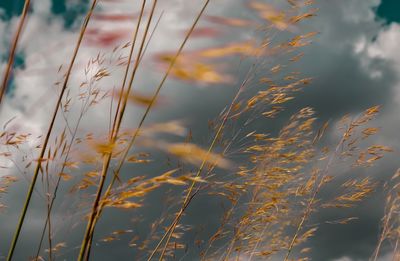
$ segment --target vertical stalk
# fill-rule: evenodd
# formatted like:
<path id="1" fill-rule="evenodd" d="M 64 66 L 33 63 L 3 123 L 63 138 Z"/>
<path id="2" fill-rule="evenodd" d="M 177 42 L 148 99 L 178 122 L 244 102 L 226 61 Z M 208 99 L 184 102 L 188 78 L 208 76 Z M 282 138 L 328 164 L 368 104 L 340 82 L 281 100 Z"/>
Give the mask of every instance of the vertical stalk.
<path id="1" fill-rule="evenodd" d="M 323 172 L 315 181 L 316 187 L 307 204 L 306 208 L 298 225 L 297 226 L 296 231 L 291 240 L 290 241 L 287 252 L 285 256 L 284 261 L 288 261 L 300 232 L 312 211 L 312 208 L 314 203 L 317 198 L 317 196 L 324 183 L 324 179 L 326 176 L 335 157 L 338 153 L 339 150 L 341 146 L 345 141 L 345 137 L 343 134 L 343 136 L 337 145 L 335 150 L 334 152 L 327 163 Z M 317 185 L 318 178 L 320 180 Z"/>
<path id="2" fill-rule="evenodd" d="M 110 130 L 110 135 L 109 139 L 111 140 L 116 132 L 116 126 L 118 114 L 120 110 L 121 105 L 124 91 L 129 71 L 132 60 L 134 49 L 137 39 L 137 37 L 143 16 L 146 4 L 146 0 L 143 0 L 142 2 L 140 14 L 137 23 L 136 27 L 133 33 L 132 38 L 131 46 L 128 58 L 127 66 L 126 67 L 122 84 L 119 97 L 117 106 L 111 129 Z M 93 238 L 94 231 L 97 220 L 101 213 L 104 204 L 100 202 L 100 205 L 95 217 L 92 225 L 90 229 L 89 240 L 86 249 L 86 258 L 88 261 L 90 254 L 91 246 Z M 110 186 L 112 187 L 117 177 L 115 174 L 106 192 L 104 197 L 106 198 L 109 193 L 111 189 Z M 144 56 L 142 55 L 139 59 L 140 59 Z"/>
<path id="3" fill-rule="evenodd" d="M 147 260 L 150 261 L 161 246 L 162 242 L 166 239 L 166 242 L 163 249 L 161 254 L 159 260 L 162 260 L 172 235 L 176 227 L 186 208 L 187 208 L 193 197 L 192 192 L 197 182 L 193 181 L 190 186 L 182 204 L 182 206 L 173 222 L 172 222 Z M 224 128 L 229 118 L 229 116 L 233 108 L 235 103 L 239 97 L 243 89 L 246 85 L 248 78 L 246 77 L 232 101 L 225 115 L 222 120 L 221 124 L 218 129 L 208 149 L 207 153 L 202 162 L 195 176 L 195 177 L 199 177 L 203 170 L 206 164 L 206 160 L 208 156 L 212 151 L 217 143 L 218 140 L 222 134 Z M 210 0 L 207 0 L 200 14 L 201 15 L 204 11 Z"/>
<path id="4" fill-rule="evenodd" d="M 88 12 L 85 19 L 81 29 L 77 44 L 76 44 L 70 64 L 60 93 L 52 116 L 51 121 L 46 134 L 38 160 L 38 162 L 35 168 L 32 180 L 26 196 L 25 202 L 22 210 L 21 215 L 16 228 L 11 244 L 7 258 L 7 261 L 11 261 L 14 253 L 15 249 L 25 218 L 27 210 L 29 206 L 38 175 L 41 168 L 41 161 L 45 153 L 57 116 L 67 86 L 73 66 L 75 62 L 84 35 L 90 19 L 92 15 L 94 9 L 97 3 L 97 0 L 93 0 L 91 7 Z"/>
<path id="5" fill-rule="evenodd" d="M 90 233 L 93 223 L 98 211 L 98 208 L 102 192 L 105 182 L 112 155 L 112 153 L 105 153 L 103 160 L 103 165 L 98 188 L 90 215 L 90 216 L 81 245 L 80 251 L 78 256 L 78 260 L 81 261 L 83 260 L 87 252 L 88 245 L 90 240 Z M 117 138 L 127 104 L 129 94 L 131 90 L 134 79 L 140 62 L 140 58 L 144 48 L 145 42 L 154 13 L 158 0 L 154 0 L 151 11 L 145 30 L 135 63 L 135 66 L 132 73 L 127 91 L 127 93 L 121 93 L 120 96 L 124 95 L 124 99 L 121 105 L 121 108 L 119 112 L 117 112 L 118 116 L 115 125 L 114 133 L 111 138 L 110 142 L 114 144 Z"/>
<path id="6" fill-rule="evenodd" d="M 0 90 L 0 104 L 6 91 L 11 72 L 13 66 L 15 55 L 15 54 L 20 36 L 22 33 L 22 29 L 25 23 L 26 18 L 30 5 L 30 0 L 25 0 L 24 6 L 22 11 L 21 18 L 19 21 L 18 28 L 13 40 L 11 46 L 8 62 L 6 66 L 5 74 L 2 83 Z"/>

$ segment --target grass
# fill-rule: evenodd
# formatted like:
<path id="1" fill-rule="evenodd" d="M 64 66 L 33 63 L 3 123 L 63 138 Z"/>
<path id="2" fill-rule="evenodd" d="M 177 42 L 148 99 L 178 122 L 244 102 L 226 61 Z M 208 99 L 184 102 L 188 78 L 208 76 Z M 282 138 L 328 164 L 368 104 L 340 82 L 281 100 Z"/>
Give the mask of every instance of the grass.
<path id="1" fill-rule="evenodd" d="M 40 154 L 38 158 L 38 162 L 34 171 L 33 176 L 25 201 L 18 224 L 17 225 L 11 244 L 7 258 L 7 260 L 11 260 L 13 256 L 16 245 L 24 222 L 27 210 L 29 206 L 34 188 L 41 168 L 41 162 L 45 155 L 47 147 L 53 128 L 64 94 L 67 88 L 68 81 L 74 64 L 86 29 L 95 6 L 96 6 L 97 0 L 94 0 L 92 5 L 88 13 L 83 25 L 70 63 L 68 69 L 66 76 L 53 113 L 49 127 L 44 140 Z"/>
<path id="2" fill-rule="evenodd" d="M 30 143 L 31 136 L 6 130 L 0 134 L 1 145 L 8 149 L 0 156 L 12 159 L 21 170 L 32 173 L 32 178 L 6 260 L 13 260 L 34 191 L 38 189 L 40 176 L 43 192 L 38 192 L 47 207 L 33 260 L 44 260 L 44 253 L 48 254 L 48 260 L 54 260 L 71 251 L 77 254 L 77 260 L 89 260 L 99 249 L 92 246 L 101 242 L 102 247 L 133 233 L 129 246 L 134 249 L 130 258 L 145 260 L 190 259 L 196 257 L 202 260 L 247 260 L 275 258 L 285 260 L 308 260 L 310 251 L 309 238 L 322 235 L 317 233 L 318 225 L 311 222 L 316 212 L 326 209 L 351 209 L 371 195 L 378 185 L 371 177 L 346 178 L 337 174 L 341 169 L 363 169 L 372 167 L 387 153 L 392 151 L 389 147 L 372 143 L 371 138 L 380 132 L 372 123 L 380 111 L 380 106 L 373 106 L 353 117 L 345 116 L 335 126 L 317 121 L 318 112 L 309 107 L 283 113 L 299 93 L 313 80 L 292 69 L 316 36 L 317 32 L 301 32 L 302 24 L 316 15 L 311 2 L 289 1 L 284 10 L 261 1 L 250 1 L 246 7 L 252 18 L 216 17 L 208 14 L 216 4 L 209 0 L 203 2 L 176 50 L 154 55 L 156 67 L 149 69 L 146 53 L 159 29 L 160 18 L 151 33 L 153 21 L 162 4 L 155 0 L 149 6 L 146 0 L 141 1 L 129 43 L 119 43 L 112 51 L 100 49 L 99 54 L 88 62 L 84 69 L 85 78 L 79 87 L 69 83 L 91 17 L 100 10 L 94 0 L 89 8 L 68 66 L 60 84 L 60 89 L 47 131 L 29 163 L 19 167 L 17 157 L 30 158 L 20 149 Z M 189 87 L 197 85 L 219 85 L 237 88 L 221 100 L 223 109 L 214 120 L 208 122 L 210 134 L 204 139 L 194 139 L 192 134 L 199 135 L 200 131 L 190 129 L 180 120 L 150 123 L 149 114 L 163 106 L 161 91 L 169 93 L 165 86 L 169 79 Z M 54 236 L 58 229 L 54 216 L 57 197 L 67 200 L 69 194 L 80 198 L 81 204 L 74 209 L 86 223 L 86 230 L 74 229 L 73 234 L 82 236 L 82 242 L 73 248 Z M 394 260 L 398 255 L 398 199 L 396 174 L 388 191 L 387 207 L 382 223 L 382 231 L 372 258 L 377 261 L 384 244 L 392 243 Z M 204 228 L 189 225 L 192 221 L 187 215 L 196 211 L 197 202 L 221 202 L 224 210 L 213 214 L 220 218 L 220 225 Z M 111 215 L 111 223 L 115 226 L 122 209 L 139 223 L 128 229 L 113 230 L 110 235 L 100 239 L 98 234 L 108 229 L 99 225 L 104 214 Z M 226 33 L 233 32 L 222 45 L 190 49 L 187 44 L 197 38 L 216 37 L 222 28 L 229 28 Z M 4 94 L 29 5 L 27 0 L 12 44 L 2 90 Z M 82 125 L 93 110 L 108 116 L 108 126 L 103 129 L 82 131 Z M 163 71 L 151 95 L 142 94 L 140 78 L 156 68 Z M 8 176 L 0 181 L 0 192 L 5 194 L 16 181 L 16 177 Z M 134 130 L 126 119 L 130 106 L 134 106 L 136 115 L 141 115 Z M 109 88 L 107 81 L 117 71 L 122 73 L 117 87 Z M 151 221 L 139 220 L 149 210 L 161 213 L 159 218 Z M 101 47 L 109 40 L 121 41 L 113 33 L 108 40 L 107 32 L 101 32 Z M 232 73 L 226 61 L 237 64 L 244 75 Z M 327 141 L 334 132 L 341 133 L 335 146 L 324 146 L 336 142 Z M 245 30 L 253 32 L 251 40 L 242 40 L 239 33 Z M 154 197 L 160 194 L 170 203 L 154 204 Z M 128 16 L 115 14 L 107 16 L 107 21 L 124 19 Z M 336 222 L 343 225 L 354 221 L 357 217 L 348 217 Z M 268 124 L 282 126 L 277 130 L 263 129 Z M 325 195 L 324 190 L 335 188 L 334 196 Z M 73 183 L 68 194 L 59 188 Z M 208 19 L 214 25 L 206 27 L 201 23 Z M 131 164 L 132 174 L 123 168 Z M 76 116 L 75 125 L 70 124 Z M 138 233 L 140 227 L 145 235 Z"/>
<path id="3" fill-rule="evenodd" d="M 3 79 L 0 91 L 0 104 L 3 98 L 3 97 L 6 92 L 14 61 L 16 49 L 24 26 L 27 15 L 30 5 L 30 0 L 25 0 L 24 6 L 22 12 L 21 17 L 19 21 L 18 27 L 11 45 L 9 57 Z"/>

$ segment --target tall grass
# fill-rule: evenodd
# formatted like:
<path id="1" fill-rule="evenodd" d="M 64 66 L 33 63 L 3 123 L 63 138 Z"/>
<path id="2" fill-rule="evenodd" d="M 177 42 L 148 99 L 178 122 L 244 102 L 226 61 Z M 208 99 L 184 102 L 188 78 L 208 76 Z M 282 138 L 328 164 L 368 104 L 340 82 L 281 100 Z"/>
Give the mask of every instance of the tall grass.
<path id="1" fill-rule="evenodd" d="M 310 252 L 309 239 L 316 235 L 318 226 L 310 221 L 318 210 L 352 208 L 372 194 L 377 185 L 373 179 L 364 177 L 348 178 L 340 175 L 341 169 L 362 169 L 371 167 L 387 153 L 392 151 L 389 147 L 372 143 L 371 138 L 380 130 L 372 125 L 379 113 L 381 106 L 373 106 L 356 115 L 343 117 L 336 126 L 318 121 L 316 111 L 309 107 L 286 111 L 297 94 L 307 88 L 313 79 L 293 69 L 318 32 L 302 32 L 302 24 L 317 14 L 311 1 L 287 1 L 278 7 L 259 1 L 249 1 L 244 8 L 253 16 L 249 18 L 212 16 L 210 5 L 219 6 L 215 1 L 203 0 L 176 50 L 154 54 L 156 67 L 149 69 L 146 51 L 158 31 L 159 20 L 151 31 L 154 18 L 164 3 L 153 0 L 149 6 L 147 0 L 140 1 L 137 17 L 127 16 L 134 25 L 127 44 L 119 43 L 107 56 L 101 52 L 84 67 L 84 78 L 80 86 L 70 86 L 69 81 L 92 16 L 97 15 L 97 19 L 125 21 L 126 16 L 121 14 L 97 14 L 97 1 L 93 0 L 87 13 L 62 83 L 48 127 L 38 153 L 23 169 L 30 172 L 30 164 L 35 163 L 32 178 L 8 254 L 7 260 L 12 260 L 39 177 L 41 176 L 46 210 L 33 260 L 44 260 L 42 248 L 47 245 L 48 260 L 54 260 L 61 255 L 79 248 L 77 260 L 89 260 L 96 252 L 95 244 L 112 242 L 125 235 L 135 233 L 128 245 L 134 249 L 129 257 L 139 260 L 165 260 L 170 258 L 210 260 L 264 260 L 270 258 L 286 260 L 307 260 Z M 148 123 L 150 112 L 164 106 L 160 93 L 164 91 L 168 78 L 185 86 L 210 85 L 205 88 L 229 86 L 235 90 L 223 91 L 219 100 L 222 111 L 206 117 L 216 118 L 205 123 L 194 117 L 196 124 L 208 124 L 210 134 L 203 143 L 191 135 L 202 135 L 199 130 L 189 128 L 181 119 L 164 122 Z M 65 242 L 56 242 L 54 234 L 58 226 L 54 215 L 57 197 L 68 201 L 68 194 L 59 188 L 74 180 L 70 193 L 79 197 L 80 202 L 74 211 L 87 222 L 84 231 L 69 231 L 83 236 L 81 243 L 74 248 Z M 394 185 L 387 200 L 387 208 L 382 225 L 383 229 L 372 258 L 376 261 L 385 243 L 392 242 L 394 246 L 394 261 L 398 255 L 398 186 Z M 198 226 L 191 226 L 192 220 L 185 215 L 197 210 L 198 202 L 222 202 L 224 209 L 208 218 L 220 217 L 220 224 L 203 230 Z M 133 228 L 117 230 L 100 240 L 97 235 L 108 229 L 99 225 L 106 209 L 114 226 L 122 209 L 130 213 L 137 224 Z M 91 110 L 109 116 L 107 128 L 87 132 L 80 130 Z M 20 145 L 28 141 L 30 136 L 4 130 L 0 135 L 2 147 L 15 149 L 21 155 Z M 147 77 L 148 70 L 163 70 L 151 95 L 141 93 L 139 77 Z M 223 32 L 222 28 L 230 28 L 223 33 L 231 34 L 216 45 L 190 49 L 186 46 L 191 39 L 216 37 Z M 2 92 L 7 84 L 13 59 L 29 5 L 26 0 L 19 28 L 13 43 Z M 140 221 L 141 215 L 146 213 L 145 207 L 162 212 L 158 220 Z M 136 128 L 130 128 L 126 114 L 132 104 L 138 117 Z M 0 192 L 5 194 L 17 179 L 5 176 L 0 183 Z M 121 72 L 121 79 L 117 79 L 117 87 L 110 88 L 105 80 L 112 78 L 115 71 Z M 167 203 L 157 205 L 152 201 L 160 192 Z M 242 40 L 238 32 L 252 32 L 252 40 Z M 118 34 L 105 35 L 100 31 L 103 41 L 118 39 Z M 60 123 L 61 134 L 55 131 L 56 120 L 61 112 L 63 117 Z M 342 225 L 353 221 L 356 217 L 348 217 L 335 222 Z M 77 118 L 73 126 L 70 121 L 75 114 L 69 110 L 77 110 Z M 341 133 L 335 141 L 329 140 L 332 133 Z M 132 165 L 133 173 L 127 174 L 123 168 Z M 7 151 L 0 155 L 11 159 L 14 155 Z M 327 195 L 324 190 L 334 188 L 334 196 Z M 137 232 L 138 226 L 145 231 L 145 236 Z M 201 22 L 213 23 L 210 27 L 203 26 Z M 199 213 L 205 220 L 208 213 Z M 159 159 L 166 156 L 166 162 Z"/>
<path id="2" fill-rule="evenodd" d="M 12 240 L 8 255 L 6 260 L 11 260 L 13 256 L 14 252 L 25 218 L 25 216 L 29 206 L 34 188 L 41 168 L 42 160 L 45 155 L 47 147 L 56 119 L 64 94 L 67 88 L 69 78 L 77 56 L 84 35 L 88 24 L 92 14 L 98 0 L 94 0 L 90 9 L 85 19 L 75 48 L 70 62 L 62 88 L 60 93 L 46 134 L 43 143 L 40 154 L 38 158 L 38 162 L 36 166 L 34 171 L 32 180 L 28 191 L 18 224 L 17 225 L 14 236 Z"/>

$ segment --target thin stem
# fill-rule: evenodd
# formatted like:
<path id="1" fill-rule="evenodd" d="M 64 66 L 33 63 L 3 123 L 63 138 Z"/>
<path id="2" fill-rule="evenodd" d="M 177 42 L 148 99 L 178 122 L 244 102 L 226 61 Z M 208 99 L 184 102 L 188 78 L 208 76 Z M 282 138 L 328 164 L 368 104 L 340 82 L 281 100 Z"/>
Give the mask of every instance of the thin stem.
<path id="1" fill-rule="evenodd" d="M 197 182 L 193 181 L 191 184 L 187 193 L 184 200 L 183 205 L 176 218 L 176 220 L 173 224 L 168 236 L 160 257 L 159 260 L 162 260 L 163 257 L 172 235 L 184 211 L 184 210 L 187 206 L 188 201 L 195 186 Z M 200 175 L 206 164 L 207 160 L 206 160 L 214 148 L 226 123 L 228 119 L 229 114 L 233 107 L 233 103 L 232 103 L 221 124 L 218 129 L 208 150 L 206 155 L 203 160 L 195 176 L 196 177 L 200 176 Z M 237 95 L 234 100 L 236 100 Z"/>
<path id="2" fill-rule="evenodd" d="M 68 160 L 76 136 L 85 111 L 87 111 L 88 107 L 88 103 L 90 98 L 90 95 L 88 95 L 81 109 L 81 111 L 78 119 L 74 129 L 71 135 L 71 139 L 67 147 L 67 152 L 66 150 L 65 156 L 61 169 L 59 173 L 63 173 L 66 166 L 66 164 L 65 164 Z M 45 233 L 48 224 L 49 226 L 49 232 L 51 229 L 50 225 L 51 221 L 51 213 L 57 194 L 62 177 L 59 174 L 56 184 L 52 197 L 48 211 L 48 213 L 45 224 L 44 225 L 38 247 L 35 260 L 38 260 Z M 91 89 L 90 87 L 89 92 L 90 94 Z"/>
<path id="3" fill-rule="evenodd" d="M 49 214 L 50 200 L 50 186 L 49 173 L 50 172 L 46 171 L 46 189 L 47 189 L 46 193 L 47 197 L 46 196 L 47 206 L 47 210 Z M 49 261 L 52 261 L 52 248 L 51 231 L 51 223 L 49 219 L 48 241 L 49 251 L 48 253 L 49 257 Z"/>
<path id="4" fill-rule="evenodd" d="M 377 246 L 374 252 L 374 256 L 373 261 L 377 261 L 383 241 L 385 240 L 385 238 L 387 235 L 389 223 L 391 219 L 393 210 L 393 208 L 389 206 L 390 210 L 389 211 L 385 217 L 385 221 L 383 227 L 382 232 L 379 239 Z"/>
<path id="5" fill-rule="evenodd" d="M 111 191 L 113 185 L 117 179 L 119 173 L 125 160 L 137 137 L 144 122 L 148 115 L 164 84 L 176 62 L 178 58 L 182 52 L 189 38 L 197 24 L 210 0 L 208 0 L 205 4 L 186 35 L 186 36 L 180 47 L 171 62 L 163 78 L 157 88 L 155 93 L 152 98 L 146 110 L 139 123 L 137 128 L 134 133 L 130 142 L 127 147 L 124 151 L 123 155 L 120 160 L 112 180 L 105 194 L 104 198 L 106 199 L 109 195 Z M 99 212 L 96 218 L 95 217 L 96 223 L 99 216 L 100 212 L 104 207 L 104 203 L 102 203 L 99 208 Z M 94 230 L 94 227 L 91 229 Z"/>
<path id="6" fill-rule="evenodd" d="M 126 68 L 123 81 L 121 88 L 115 115 L 110 133 L 110 140 L 116 133 L 116 127 L 117 117 L 120 110 L 121 105 L 124 91 L 133 55 L 137 37 L 143 16 L 146 4 L 146 0 L 142 1 L 141 9 L 137 24 L 134 32 L 132 36 L 132 40 Z M 95 218 L 91 227 L 90 232 L 88 245 L 86 251 L 86 259 L 88 259 L 90 255 L 91 246 L 93 238 L 94 231 L 98 218 L 101 214 L 104 203 L 101 202 Z M 104 197 L 106 198 L 110 192 L 111 188 L 118 176 L 114 175 L 112 180 L 106 192 Z"/>
<path id="7" fill-rule="evenodd" d="M 11 261 L 13 256 L 14 252 L 25 218 L 27 210 L 29 205 L 39 172 L 41 168 L 41 161 L 45 153 L 57 116 L 60 107 L 70 76 L 74 64 L 84 35 L 90 19 L 97 2 L 97 0 L 93 0 L 92 5 L 85 19 L 79 35 L 78 41 L 75 47 L 74 51 L 63 85 L 56 104 L 48 130 L 46 134 L 38 160 L 28 192 L 25 201 L 21 214 L 9 251 L 7 258 L 7 261 Z"/>
<path id="8" fill-rule="evenodd" d="M 22 29 L 24 25 L 29 8 L 30 4 L 30 0 L 25 0 L 24 6 L 22 12 L 21 18 L 19 21 L 18 28 L 13 40 L 11 47 L 9 58 L 7 63 L 4 77 L 0 90 L 0 104 L 6 91 L 7 87 L 14 61 L 16 49 L 17 49 L 18 42 L 22 33 Z"/>
<path id="9" fill-rule="evenodd" d="M 399 238 L 397 238 L 396 241 L 393 253 L 394 253 L 392 259 L 392 261 L 395 261 L 397 256 L 398 256 L 398 252 L 397 254 L 398 248 Z"/>
<path id="10" fill-rule="evenodd" d="M 131 46 L 127 64 L 120 93 L 118 102 L 111 132 L 110 133 L 110 138 L 114 136 L 115 132 L 116 125 L 118 113 L 119 112 L 123 96 L 124 90 L 130 67 L 131 62 L 132 60 L 134 49 L 136 43 L 137 37 L 139 30 L 145 7 L 146 3 L 146 0 L 143 0 L 142 3 L 141 9 L 137 24 L 134 32 L 132 38 Z"/>
<path id="11" fill-rule="evenodd" d="M 76 135 L 78 130 L 78 128 L 85 112 L 88 110 L 88 106 L 90 98 L 90 93 L 92 88 L 90 87 L 88 92 L 89 94 L 86 98 L 82 105 L 79 117 L 75 126 L 74 130 L 71 134 L 71 138 L 70 142 L 67 147 L 67 152 L 66 150 L 65 156 L 61 169 L 59 173 L 63 173 L 66 166 L 65 162 L 66 163 L 69 157 L 72 146 L 75 140 Z M 45 224 L 44 225 L 39 243 L 37 250 L 36 256 L 34 260 L 38 260 L 45 233 L 48 223 L 50 223 L 51 219 L 51 213 L 55 199 L 56 199 L 57 194 L 61 180 L 61 176 L 59 174 L 56 184 L 52 197 Z M 64 128 L 64 132 L 65 134 L 65 130 Z M 50 226 L 49 229 L 50 231 Z"/>
<path id="12" fill-rule="evenodd" d="M 329 169 L 342 144 L 344 143 L 345 139 L 344 134 L 342 138 L 336 148 L 334 153 L 333 154 L 330 158 L 323 172 L 320 176 L 320 181 L 314 191 L 309 201 L 302 217 L 296 229 L 296 231 L 289 244 L 289 246 L 287 252 L 285 256 L 284 261 L 288 261 L 296 241 L 303 226 L 310 214 L 312 210 L 312 207 L 321 188 L 324 183 L 324 177 L 326 176 Z M 317 182 L 318 178 L 316 181 Z"/>
<path id="13" fill-rule="evenodd" d="M 102 192 L 105 182 L 112 155 L 112 153 L 105 153 L 103 160 L 103 164 L 102 171 L 98 188 L 93 205 L 88 223 L 86 228 L 84 237 L 82 241 L 81 248 L 78 256 L 78 260 L 82 261 L 85 256 L 88 247 L 90 236 L 90 232 L 95 218 L 97 214 Z M 157 0 L 154 0 L 150 15 L 148 20 L 138 54 L 135 62 L 135 66 L 133 70 L 128 88 L 126 94 L 121 93 L 120 96 L 124 95 L 124 99 L 119 112 L 115 125 L 114 135 L 112 135 L 111 139 L 111 143 L 115 143 L 117 138 L 122 121 L 123 117 L 125 111 L 128 98 L 139 64 L 141 55 L 142 54 L 145 42 L 154 13 L 157 4 Z"/>
<path id="14" fill-rule="evenodd" d="M 125 150 L 123 155 L 120 160 L 117 168 L 115 172 L 112 180 L 108 187 L 104 196 L 105 200 L 109 195 L 111 191 L 112 187 L 116 180 L 124 162 L 126 158 L 138 135 L 141 128 L 161 90 L 164 84 L 176 62 L 178 58 L 182 52 L 189 38 L 205 10 L 205 9 L 208 4 L 210 0 L 208 0 L 205 4 L 196 18 L 192 26 L 187 33 L 185 38 L 173 59 L 172 60 L 163 78 L 157 88 L 155 93 L 152 98 L 143 116 L 140 121 L 138 126 L 129 144 Z M 92 225 L 90 231 L 91 236 L 93 236 L 95 225 L 97 221 L 100 216 L 101 212 L 104 207 L 104 203 L 101 204 L 95 217 Z M 117 135 L 117 132 L 114 134 Z"/>
<path id="15" fill-rule="evenodd" d="M 101 215 L 105 205 L 105 200 L 108 198 L 115 183 L 118 179 L 119 174 L 123 164 L 124 163 L 131 146 L 133 145 L 135 138 L 132 138 L 131 145 L 126 149 L 124 154 L 118 165 L 117 170 L 114 171 L 114 174 L 112 179 L 103 197 L 103 200 L 101 200 L 96 217 L 95 217 L 90 233 L 90 245 L 93 238 L 94 232 L 97 222 Z M 158 26 L 161 19 L 162 14 L 161 14 L 158 20 L 146 46 L 147 47 L 150 41 L 155 30 Z M 141 58 L 143 57 L 146 50 L 146 47 Z M 90 253 L 90 249 L 87 249 L 88 253 Z"/>
<path id="16" fill-rule="evenodd" d="M 150 256 L 147 260 L 150 261 L 160 247 L 163 241 L 167 238 L 167 240 L 165 244 L 160 257 L 159 260 L 162 260 L 172 235 L 174 232 L 177 225 L 185 210 L 188 206 L 193 198 L 191 194 L 197 182 L 193 181 L 190 186 L 184 200 L 181 208 L 176 217 L 162 237 Z M 195 177 L 199 177 L 205 167 L 208 156 L 209 156 L 217 143 L 229 118 L 231 112 L 235 104 L 247 83 L 249 79 L 249 75 L 251 68 L 246 77 L 229 106 L 228 110 L 227 110 L 217 131 L 215 134 L 213 139 L 201 164 L 195 176 Z M 207 5 L 209 1 L 205 4 Z"/>
<path id="17" fill-rule="evenodd" d="M 50 261 L 54 260 L 52 258 L 52 247 L 51 230 L 51 220 L 49 217 L 48 222 L 48 235 L 49 251 L 49 261 Z M 48 204 L 48 212 L 49 214 L 51 210 L 50 208 L 50 204 Z"/>

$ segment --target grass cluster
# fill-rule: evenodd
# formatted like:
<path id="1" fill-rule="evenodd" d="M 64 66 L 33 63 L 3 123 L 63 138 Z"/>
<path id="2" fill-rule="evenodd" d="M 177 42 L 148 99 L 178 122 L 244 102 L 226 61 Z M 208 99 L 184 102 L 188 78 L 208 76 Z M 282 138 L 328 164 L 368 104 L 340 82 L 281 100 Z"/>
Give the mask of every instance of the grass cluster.
<path id="1" fill-rule="evenodd" d="M 135 260 L 167 260 L 171 259 L 194 260 L 308 260 L 312 250 L 307 243 L 315 235 L 319 225 L 311 221 L 317 210 L 352 208 L 374 192 L 378 184 L 371 177 L 346 177 L 340 174 L 350 170 L 370 168 L 387 153 L 392 151 L 389 147 L 370 142 L 380 130 L 372 125 L 381 107 L 373 106 L 356 115 L 345 115 L 336 125 L 318 120 L 317 113 L 310 107 L 301 108 L 291 116 L 284 108 L 312 82 L 312 78 L 303 76 L 298 70 L 292 71 L 318 32 L 302 32 L 302 25 L 317 14 L 312 1 L 288 0 L 275 6 L 264 1 L 247 1 L 246 7 L 252 18 L 211 16 L 205 13 L 213 1 L 204 0 L 176 51 L 157 54 L 155 59 L 163 74 L 151 94 L 142 94 L 137 85 L 138 74 L 146 74 L 146 52 L 160 21 L 155 18 L 160 4 L 158 0 L 141 0 L 130 42 L 117 44 L 111 52 L 101 50 L 101 46 L 118 41 L 118 33 L 90 42 L 99 46 L 99 54 L 87 62 L 81 84 L 75 87 L 69 80 L 74 71 L 76 60 L 93 18 L 109 21 L 127 19 L 122 15 L 98 13 L 97 0 L 93 0 L 81 27 L 73 53 L 67 65 L 59 68 L 61 79 L 56 84 L 58 95 L 47 130 L 38 138 L 27 133 L 8 130 L 7 123 L 0 135 L 1 146 L 0 157 L 12 162 L 22 175 L 29 178 L 29 187 L 6 259 L 13 261 L 24 225 L 29 217 L 28 210 L 34 200 L 42 201 L 46 209 L 36 246 L 23 251 L 33 260 L 55 260 L 73 251 L 77 260 L 89 260 L 99 242 L 101 246 L 130 237 L 127 247 Z M 208 125 L 209 137 L 194 138 L 202 134 L 190 128 L 180 119 L 148 123 L 149 113 L 166 105 L 158 97 L 170 78 L 188 86 L 228 86 L 235 91 L 222 111 L 208 116 L 215 119 L 200 124 Z M 398 172 L 387 185 L 389 193 L 380 237 L 371 259 L 377 260 L 384 246 L 393 245 L 393 260 L 398 259 L 399 219 Z M 13 41 L 0 95 L 4 96 L 23 25 L 27 22 L 30 1 L 27 0 Z M 198 38 L 218 37 L 220 28 L 228 28 L 227 32 L 233 32 L 229 42 L 203 48 L 186 50 L 189 41 Z M 80 127 L 91 111 L 101 111 L 109 120 L 107 128 L 85 132 Z M 79 198 L 79 204 L 70 204 L 69 211 L 76 214 L 63 217 L 63 224 L 57 223 L 54 216 L 58 206 L 73 197 Z M 76 247 L 74 242 L 57 241 L 56 231 L 78 227 L 69 232 L 81 235 L 81 243 Z M 103 216 L 123 227 L 107 235 L 96 233 Z M 5 194 L 20 178 L 17 174 L 0 177 L 0 195 Z M 205 228 L 191 224 L 190 211 L 204 220 L 218 218 L 219 225 Z M 211 218 L 206 206 L 198 212 L 196 202 L 221 202 L 221 206 Z M 112 90 L 105 82 L 118 72 L 123 76 Z M 139 120 L 135 126 L 125 116 L 132 106 Z M 341 225 L 356 221 L 357 217 L 351 216 L 328 222 Z M 236 68 L 227 68 L 227 61 L 240 61 L 240 74 L 233 73 Z M 244 41 L 235 37 L 241 31 L 252 32 L 252 39 Z M 118 224 L 121 213 L 132 218 L 130 222 Z M 149 209 L 160 215 L 150 221 Z M 200 27 L 200 21 L 211 23 L 210 27 Z M 0 209 L 6 209 L 7 202 L 1 200 Z M 77 225 L 67 225 L 68 217 L 72 222 L 79 221 Z M 326 133 L 334 133 L 337 138 L 329 137 Z M 268 129 L 268 124 L 281 127 Z M 333 188 L 334 194 L 323 192 Z"/>

